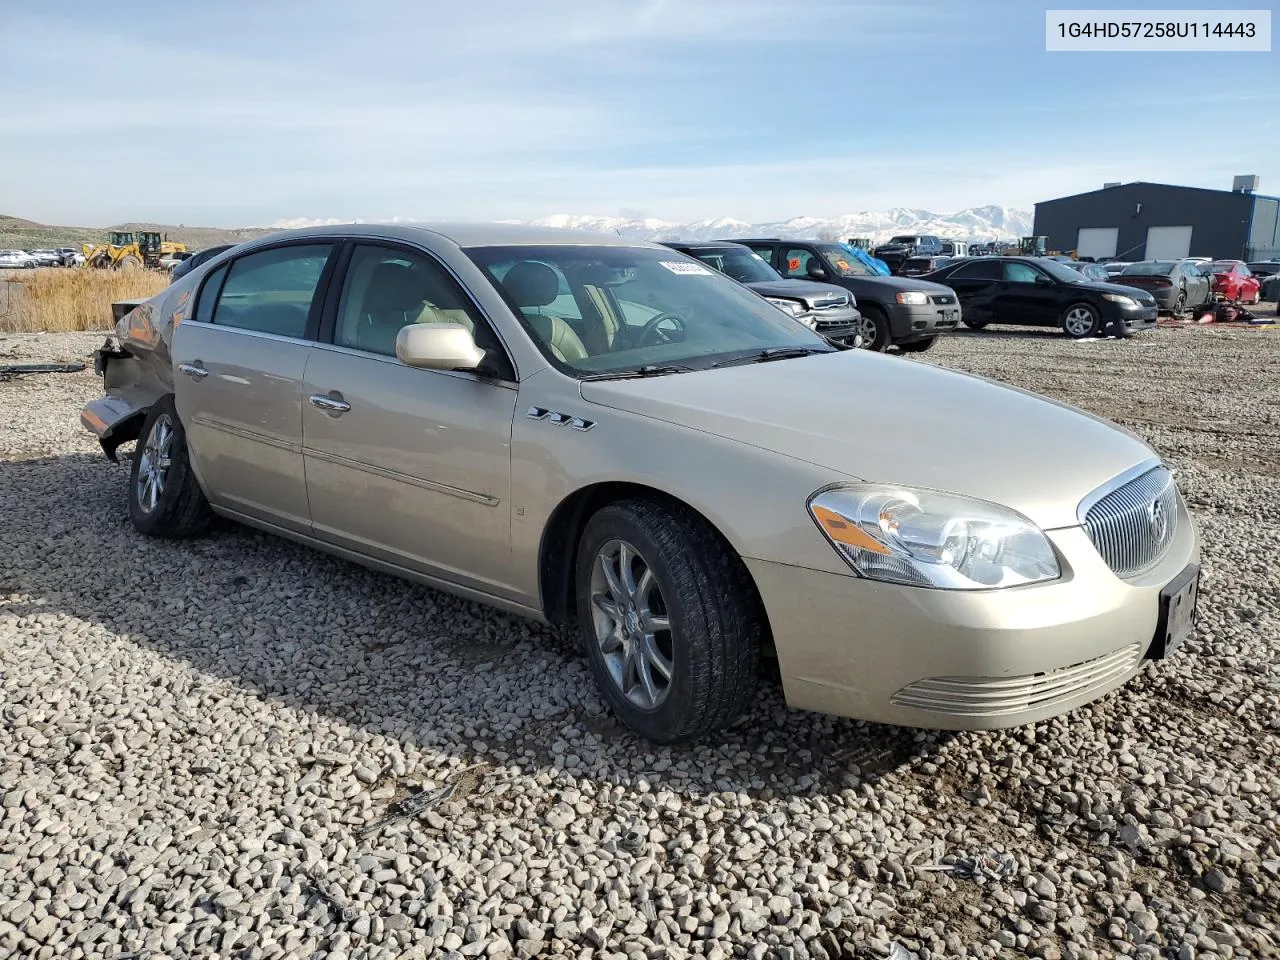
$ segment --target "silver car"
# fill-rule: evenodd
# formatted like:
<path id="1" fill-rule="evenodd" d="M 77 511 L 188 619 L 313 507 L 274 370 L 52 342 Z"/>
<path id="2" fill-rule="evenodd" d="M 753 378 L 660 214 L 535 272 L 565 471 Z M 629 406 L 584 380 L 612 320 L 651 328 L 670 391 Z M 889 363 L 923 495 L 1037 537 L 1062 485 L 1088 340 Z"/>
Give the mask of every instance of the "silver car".
<path id="1" fill-rule="evenodd" d="M 695 260 L 658 245 L 607 236 L 502 225 L 423 227 L 356 225 L 282 233 L 228 250 L 120 319 L 116 343 L 98 353 L 106 394 L 83 409 L 82 421 L 113 459 L 120 444 L 137 440 L 128 492 L 132 522 L 143 534 L 172 538 L 198 535 L 216 513 L 386 571 L 544 621 L 575 624 L 601 690 L 617 715 L 646 738 L 669 742 L 713 733 L 751 708 L 762 656 L 776 656 L 790 706 L 890 723 L 941 728 L 999 728 L 1036 721 L 1086 703 L 1128 680 L 1147 659 L 1168 657 L 1193 628 L 1199 575 L 1199 538 L 1169 470 L 1135 435 L 1081 411 L 973 376 L 829 343 L 745 288 Z"/>

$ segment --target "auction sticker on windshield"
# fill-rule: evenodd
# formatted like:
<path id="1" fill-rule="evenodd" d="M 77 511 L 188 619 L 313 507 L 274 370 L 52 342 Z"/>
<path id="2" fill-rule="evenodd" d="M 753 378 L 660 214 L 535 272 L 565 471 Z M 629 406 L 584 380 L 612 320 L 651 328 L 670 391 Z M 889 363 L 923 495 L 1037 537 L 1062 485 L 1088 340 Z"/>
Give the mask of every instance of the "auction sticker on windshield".
<path id="1" fill-rule="evenodd" d="M 684 275 L 711 275 L 714 271 L 698 264 L 678 261 L 660 261 L 661 265 L 673 273 Z"/>

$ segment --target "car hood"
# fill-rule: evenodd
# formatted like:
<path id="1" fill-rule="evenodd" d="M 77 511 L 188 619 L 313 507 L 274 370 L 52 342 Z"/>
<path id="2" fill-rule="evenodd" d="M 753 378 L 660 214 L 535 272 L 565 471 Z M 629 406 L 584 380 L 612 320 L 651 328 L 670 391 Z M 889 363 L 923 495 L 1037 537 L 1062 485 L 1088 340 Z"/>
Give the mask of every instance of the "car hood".
<path id="1" fill-rule="evenodd" d="M 856 289 L 859 284 L 870 290 L 878 290 L 883 292 L 916 291 L 934 295 L 950 295 L 954 291 L 941 283 L 909 277 L 895 276 L 884 276 L 864 277 L 841 277 L 842 282 L 849 284 Z"/>
<path id="2" fill-rule="evenodd" d="M 816 303 L 836 299 L 841 302 L 848 302 L 851 298 L 850 292 L 841 287 L 830 284 L 796 279 L 778 279 L 780 280 L 751 282 L 745 285 L 765 297 L 777 297 L 803 301 L 810 306 Z"/>
<path id="3" fill-rule="evenodd" d="M 1085 496 L 1124 471 L 1154 456 L 1150 448 L 1132 433 L 1076 408 L 995 382 L 896 357 L 852 350 L 801 358 L 641 379 L 585 382 L 580 386 L 585 401 L 709 433 L 830 469 L 833 483 L 849 478 L 914 485 L 963 494 L 1013 507 L 1046 530 L 1078 525 L 1077 506 Z"/>
<path id="4" fill-rule="evenodd" d="M 1080 281 L 1076 281 L 1074 285 L 1093 290 L 1100 294 L 1109 293 L 1134 297 L 1135 291 L 1141 295 L 1138 299 L 1152 299 L 1149 294 L 1136 288 L 1125 285 L 1117 281 L 1107 282 L 1091 280 L 1083 277 Z"/>

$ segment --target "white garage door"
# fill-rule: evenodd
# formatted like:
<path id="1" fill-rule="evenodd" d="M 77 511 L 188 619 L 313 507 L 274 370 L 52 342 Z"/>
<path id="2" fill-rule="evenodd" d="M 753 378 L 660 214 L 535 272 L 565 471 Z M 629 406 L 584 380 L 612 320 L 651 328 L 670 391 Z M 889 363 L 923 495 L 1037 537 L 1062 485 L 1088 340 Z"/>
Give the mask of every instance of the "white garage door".
<path id="1" fill-rule="evenodd" d="M 1077 257 L 1090 257 L 1096 259 L 1115 256 L 1117 251 L 1118 233 L 1118 227 L 1079 228 L 1076 252 Z"/>
<path id="2" fill-rule="evenodd" d="M 1145 260 L 1175 260 L 1189 256 L 1192 234 L 1192 226 L 1153 226 L 1148 229 L 1145 253 Z"/>

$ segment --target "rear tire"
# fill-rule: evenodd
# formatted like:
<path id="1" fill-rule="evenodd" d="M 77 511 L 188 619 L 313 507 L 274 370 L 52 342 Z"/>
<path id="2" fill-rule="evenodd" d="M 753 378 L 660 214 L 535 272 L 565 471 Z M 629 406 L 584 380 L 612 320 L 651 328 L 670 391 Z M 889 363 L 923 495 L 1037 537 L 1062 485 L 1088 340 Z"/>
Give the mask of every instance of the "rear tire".
<path id="1" fill-rule="evenodd" d="M 930 350 L 934 345 L 937 339 L 937 336 L 927 338 L 907 343 L 898 344 L 898 349 L 905 353 L 921 353 Z"/>
<path id="2" fill-rule="evenodd" d="M 213 514 L 190 465 L 183 426 L 178 416 L 172 396 L 166 396 L 155 403 L 146 417 L 133 458 L 129 486 L 129 512 L 135 529 L 147 536 L 165 539 L 182 539 L 198 536 L 208 527 Z"/>
<path id="3" fill-rule="evenodd" d="M 987 321 L 972 319 L 968 317 L 963 317 L 962 322 L 970 329 L 976 331 L 981 331 L 988 325 Z"/>
<path id="4" fill-rule="evenodd" d="M 890 326 L 888 318 L 881 308 L 873 304 L 860 306 L 862 317 L 862 332 L 864 340 L 864 349 L 882 352 L 887 349 L 891 341 Z"/>
<path id="5" fill-rule="evenodd" d="M 758 678 L 760 653 L 766 631 L 764 610 L 744 565 L 706 520 L 682 505 L 636 498 L 607 505 L 589 519 L 578 544 L 575 583 L 581 638 L 598 685 L 614 713 L 630 728 L 653 742 L 668 743 L 694 739 L 718 732 L 742 715 L 752 702 Z"/>
<path id="6" fill-rule="evenodd" d="M 1060 323 L 1063 332 L 1069 337 L 1076 340 L 1100 336 L 1101 332 L 1100 317 L 1097 310 L 1090 304 L 1082 302 L 1070 305 L 1063 313 Z"/>

